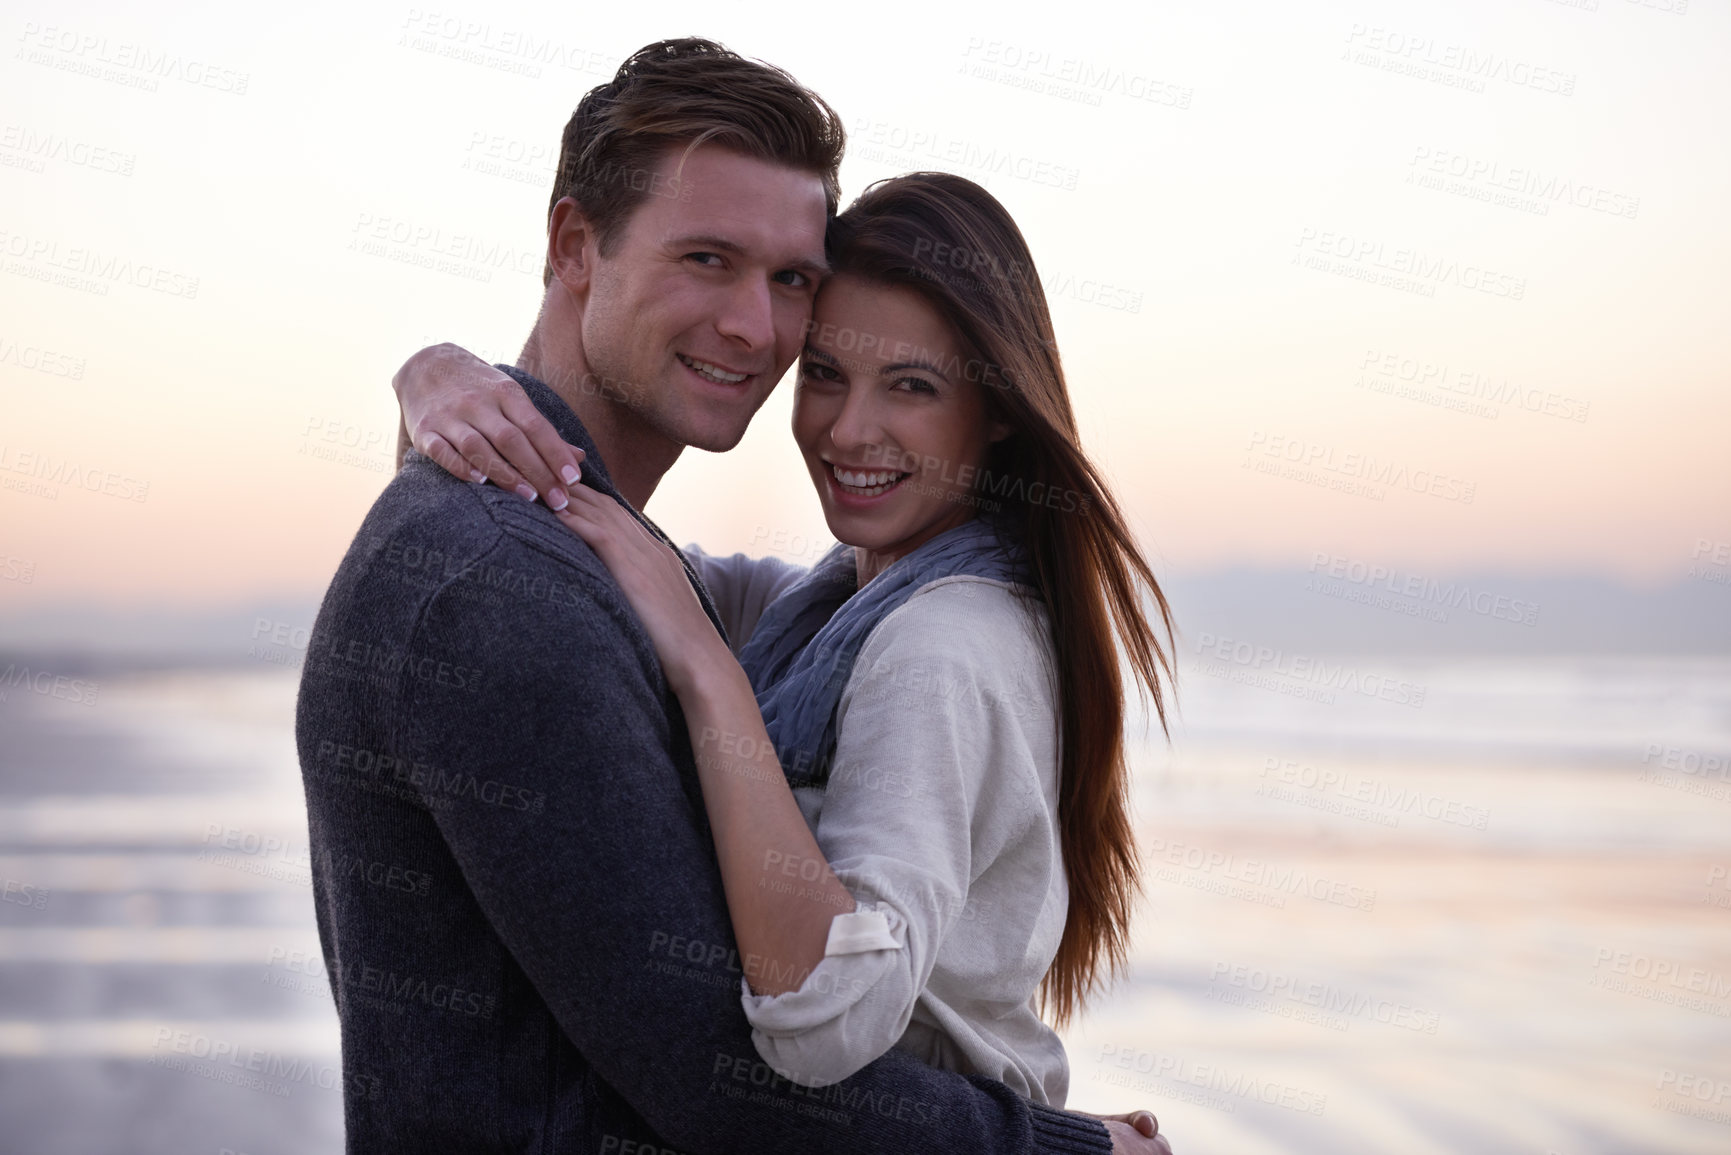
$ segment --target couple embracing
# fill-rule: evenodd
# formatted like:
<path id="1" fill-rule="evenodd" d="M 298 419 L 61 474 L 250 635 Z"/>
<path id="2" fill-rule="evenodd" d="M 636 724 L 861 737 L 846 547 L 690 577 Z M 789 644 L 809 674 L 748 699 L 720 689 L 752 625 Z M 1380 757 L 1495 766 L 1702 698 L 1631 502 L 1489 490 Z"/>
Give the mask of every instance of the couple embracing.
<path id="1" fill-rule="evenodd" d="M 1100 1118 L 1063 1110 L 1070 1070 L 1056 1031 L 1124 960 L 1137 877 L 1123 739 L 1126 669 L 1164 715 L 1166 604 L 1112 494 L 1081 448 L 1045 301 L 1020 230 L 986 190 L 955 175 L 919 172 L 875 184 L 837 216 L 843 129 L 832 109 L 785 73 L 700 39 L 648 45 L 582 100 L 566 127 L 549 217 L 544 303 L 516 365 L 492 368 L 451 345 L 416 353 L 395 379 L 412 453 L 370 511 L 321 605 L 296 713 L 321 941 L 341 1021 L 348 1150 L 356 1152 L 1168 1152 L 1150 1112 Z M 676 548 L 641 511 L 686 446 L 725 452 L 797 359 L 793 432 L 838 545 L 811 567 Z"/>

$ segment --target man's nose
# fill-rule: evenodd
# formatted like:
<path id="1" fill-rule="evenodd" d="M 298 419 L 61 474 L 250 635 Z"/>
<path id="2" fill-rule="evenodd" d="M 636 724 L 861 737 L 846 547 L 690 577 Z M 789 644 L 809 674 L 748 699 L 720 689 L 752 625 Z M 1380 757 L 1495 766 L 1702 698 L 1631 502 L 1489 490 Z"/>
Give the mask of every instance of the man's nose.
<path id="1" fill-rule="evenodd" d="M 718 329 L 722 336 L 737 340 L 750 350 L 759 350 L 772 347 L 775 335 L 774 328 L 773 302 L 768 281 L 743 277 L 729 292 L 725 309 L 718 323 Z"/>

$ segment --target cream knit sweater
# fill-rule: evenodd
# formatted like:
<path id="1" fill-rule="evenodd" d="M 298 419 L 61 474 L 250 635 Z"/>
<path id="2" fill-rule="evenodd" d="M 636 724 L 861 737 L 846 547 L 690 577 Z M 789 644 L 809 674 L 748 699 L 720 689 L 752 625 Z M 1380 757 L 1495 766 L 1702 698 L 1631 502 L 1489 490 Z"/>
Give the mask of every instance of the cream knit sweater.
<path id="1" fill-rule="evenodd" d="M 1069 1084 L 1063 1044 L 1034 1011 L 1035 991 L 1055 956 L 1068 909 L 1057 822 L 1058 742 L 1052 652 L 1045 610 L 1026 588 L 957 576 L 928 584 L 879 624 L 861 651 L 838 708 L 837 749 L 827 787 L 794 792 L 832 869 L 857 900 L 858 911 L 834 920 L 828 954 L 800 989 L 777 996 L 756 996 L 742 983 L 742 998 L 757 1049 L 770 1065 L 794 1081 L 815 1086 L 840 1081 L 895 1045 L 940 1068 L 992 1077 L 1035 1101 L 1062 1108 Z M 804 571 L 777 559 L 713 558 L 687 546 L 737 650 L 746 641 L 765 605 Z"/>

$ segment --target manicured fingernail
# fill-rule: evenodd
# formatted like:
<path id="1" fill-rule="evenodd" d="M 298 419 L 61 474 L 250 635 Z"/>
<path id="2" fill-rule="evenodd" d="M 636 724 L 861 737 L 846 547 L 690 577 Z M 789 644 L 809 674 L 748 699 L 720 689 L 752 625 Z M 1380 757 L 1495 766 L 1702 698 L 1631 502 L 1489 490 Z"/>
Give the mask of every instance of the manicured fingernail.
<path id="1" fill-rule="evenodd" d="M 533 488 L 524 483 L 520 482 L 515 486 L 515 492 L 526 500 L 533 502 L 536 501 L 538 496 Z"/>
<path id="2" fill-rule="evenodd" d="M 569 485 L 574 485 L 579 482 L 580 476 L 578 469 L 571 465 L 567 465 L 562 468 L 561 474 L 564 481 Z"/>
<path id="3" fill-rule="evenodd" d="M 547 506 L 554 511 L 563 511 L 569 503 L 567 496 L 564 491 L 558 488 L 552 488 L 547 495 Z"/>
<path id="4" fill-rule="evenodd" d="M 485 476 L 481 471 L 472 469 L 471 468 L 470 475 L 472 481 L 478 484 L 485 481 Z"/>

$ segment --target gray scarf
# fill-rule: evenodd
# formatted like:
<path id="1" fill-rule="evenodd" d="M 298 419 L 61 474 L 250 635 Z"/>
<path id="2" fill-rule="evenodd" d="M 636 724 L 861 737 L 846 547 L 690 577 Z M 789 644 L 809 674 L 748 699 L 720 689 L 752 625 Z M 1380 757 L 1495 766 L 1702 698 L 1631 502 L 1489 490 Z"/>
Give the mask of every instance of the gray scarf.
<path id="1" fill-rule="evenodd" d="M 836 709 L 862 647 L 877 625 L 921 588 L 944 577 L 973 576 L 1014 583 L 1029 582 L 1028 564 L 1022 550 L 1000 531 L 977 517 L 933 538 L 882 571 L 861 590 L 857 588 L 854 548 L 838 543 L 807 574 L 768 606 L 739 657 L 755 692 L 769 734 L 791 786 L 823 786 L 827 780 L 836 744 Z"/>

